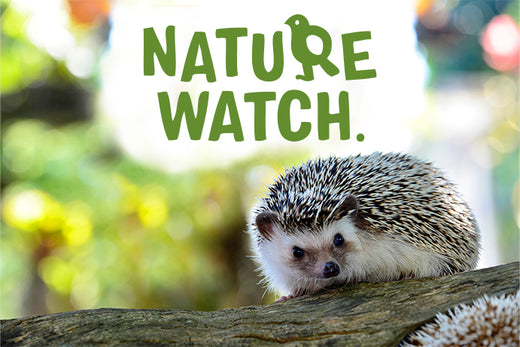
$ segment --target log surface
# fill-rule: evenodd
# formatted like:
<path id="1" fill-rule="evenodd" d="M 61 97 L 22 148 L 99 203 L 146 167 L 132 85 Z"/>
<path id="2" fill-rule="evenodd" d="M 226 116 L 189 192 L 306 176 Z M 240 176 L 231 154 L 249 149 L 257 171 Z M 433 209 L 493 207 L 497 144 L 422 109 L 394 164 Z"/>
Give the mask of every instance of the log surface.
<path id="1" fill-rule="evenodd" d="M 304 345 L 396 346 L 405 336 L 433 318 L 439 312 L 444 312 L 458 304 L 469 303 L 485 294 L 490 296 L 516 292 L 519 287 L 520 263 L 516 262 L 489 268 L 438 278 L 377 283 L 361 283 L 351 284 L 341 289 L 312 296 L 305 296 L 263 306 L 253 306 L 209 312 L 168 309 L 120 309 L 106 308 L 68 312 L 1 321 L 1 346 L 22 345 L 66 345 L 73 346 L 96 345 L 165 345 L 170 344 L 193 345 L 265 345 L 284 343 Z"/>

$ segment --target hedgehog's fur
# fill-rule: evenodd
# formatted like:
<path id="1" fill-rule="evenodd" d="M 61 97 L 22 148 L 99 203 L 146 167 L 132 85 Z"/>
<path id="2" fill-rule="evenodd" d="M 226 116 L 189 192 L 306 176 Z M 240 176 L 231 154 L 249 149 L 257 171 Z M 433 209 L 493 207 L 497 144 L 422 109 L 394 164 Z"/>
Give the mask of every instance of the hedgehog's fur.
<path id="1" fill-rule="evenodd" d="M 477 264 L 479 245 L 478 228 L 470 209 L 443 174 L 429 163 L 405 154 L 382 154 L 377 152 L 370 155 L 310 160 L 297 167 L 292 167 L 279 176 L 269 188 L 268 194 L 252 209 L 249 230 L 253 251 L 269 289 L 287 295 L 294 296 L 315 292 L 325 287 L 341 285 L 354 281 L 378 281 L 437 276 L 473 269 Z M 323 265 L 331 261 L 339 265 L 339 275 L 322 278 Z M 292 252 L 295 246 L 304 250 L 306 258 L 296 259 Z M 339 247 L 334 246 L 333 241 L 336 234 L 341 234 L 345 242 Z"/>
<path id="2" fill-rule="evenodd" d="M 410 335 L 400 346 L 418 346 L 494 346 L 498 347 L 519 346 L 520 324 L 519 320 L 520 312 L 520 295 L 517 291 L 516 294 L 504 295 L 490 298 L 486 296 L 474 301 L 472 305 L 461 305 L 445 314 L 441 313 L 437 314 L 435 321 L 424 326 Z"/>

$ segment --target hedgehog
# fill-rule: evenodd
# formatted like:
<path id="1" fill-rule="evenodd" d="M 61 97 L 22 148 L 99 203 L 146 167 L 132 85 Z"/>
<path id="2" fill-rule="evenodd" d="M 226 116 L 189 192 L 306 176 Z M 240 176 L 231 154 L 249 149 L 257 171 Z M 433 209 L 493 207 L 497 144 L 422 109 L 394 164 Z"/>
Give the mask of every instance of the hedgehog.
<path id="1" fill-rule="evenodd" d="M 447 313 L 438 313 L 434 322 L 427 324 L 407 337 L 400 345 L 401 347 L 424 346 L 519 346 L 520 326 L 519 318 L 520 314 L 520 291 L 514 294 L 489 297 L 486 295 L 476 300 L 470 305 L 461 304 Z"/>
<path id="2" fill-rule="evenodd" d="M 313 159 L 286 170 L 268 187 L 268 191 L 251 210 L 248 228 L 253 256 L 263 276 L 263 284 L 271 291 L 282 295 L 279 300 L 315 293 L 323 289 L 339 287 L 352 282 L 374 282 L 442 276 L 474 269 L 478 261 L 479 247 L 479 230 L 472 212 L 455 187 L 432 163 L 421 160 L 409 154 L 376 152 L 369 155 Z"/>

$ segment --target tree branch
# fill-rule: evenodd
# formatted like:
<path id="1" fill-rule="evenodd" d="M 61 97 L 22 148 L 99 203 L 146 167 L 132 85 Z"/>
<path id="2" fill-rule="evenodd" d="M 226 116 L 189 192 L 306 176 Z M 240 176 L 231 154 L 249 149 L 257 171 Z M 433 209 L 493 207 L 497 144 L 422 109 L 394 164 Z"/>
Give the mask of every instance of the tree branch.
<path id="1" fill-rule="evenodd" d="M 341 289 L 312 296 L 306 296 L 264 306 L 253 306 L 209 312 L 178 310 L 162 310 L 100 309 L 69 312 L 1 321 L 1 346 L 24 344 L 43 346 L 48 345 L 138 344 L 159 345 L 174 343 L 184 344 L 219 345 L 271 344 L 288 342 L 335 345 L 380 346 L 396 346 L 405 336 L 433 318 L 437 312 L 444 312 L 456 305 L 470 302 L 484 295 L 497 295 L 516 292 L 519 287 L 520 263 L 516 262 L 495 267 L 438 278 L 378 283 L 362 283 L 350 284 Z"/>

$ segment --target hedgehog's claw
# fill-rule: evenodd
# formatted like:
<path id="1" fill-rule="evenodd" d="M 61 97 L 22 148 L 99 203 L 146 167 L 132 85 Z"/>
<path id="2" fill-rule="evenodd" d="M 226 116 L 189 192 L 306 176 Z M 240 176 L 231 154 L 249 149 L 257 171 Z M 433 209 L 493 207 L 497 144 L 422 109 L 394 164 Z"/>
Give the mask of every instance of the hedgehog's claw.
<path id="1" fill-rule="evenodd" d="M 275 302 L 279 302 L 287 300 L 293 298 L 297 297 L 299 295 L 295 295 L 291 294 L 290 295 L 284 296 L 282 296 L 275 301 Z"/>

